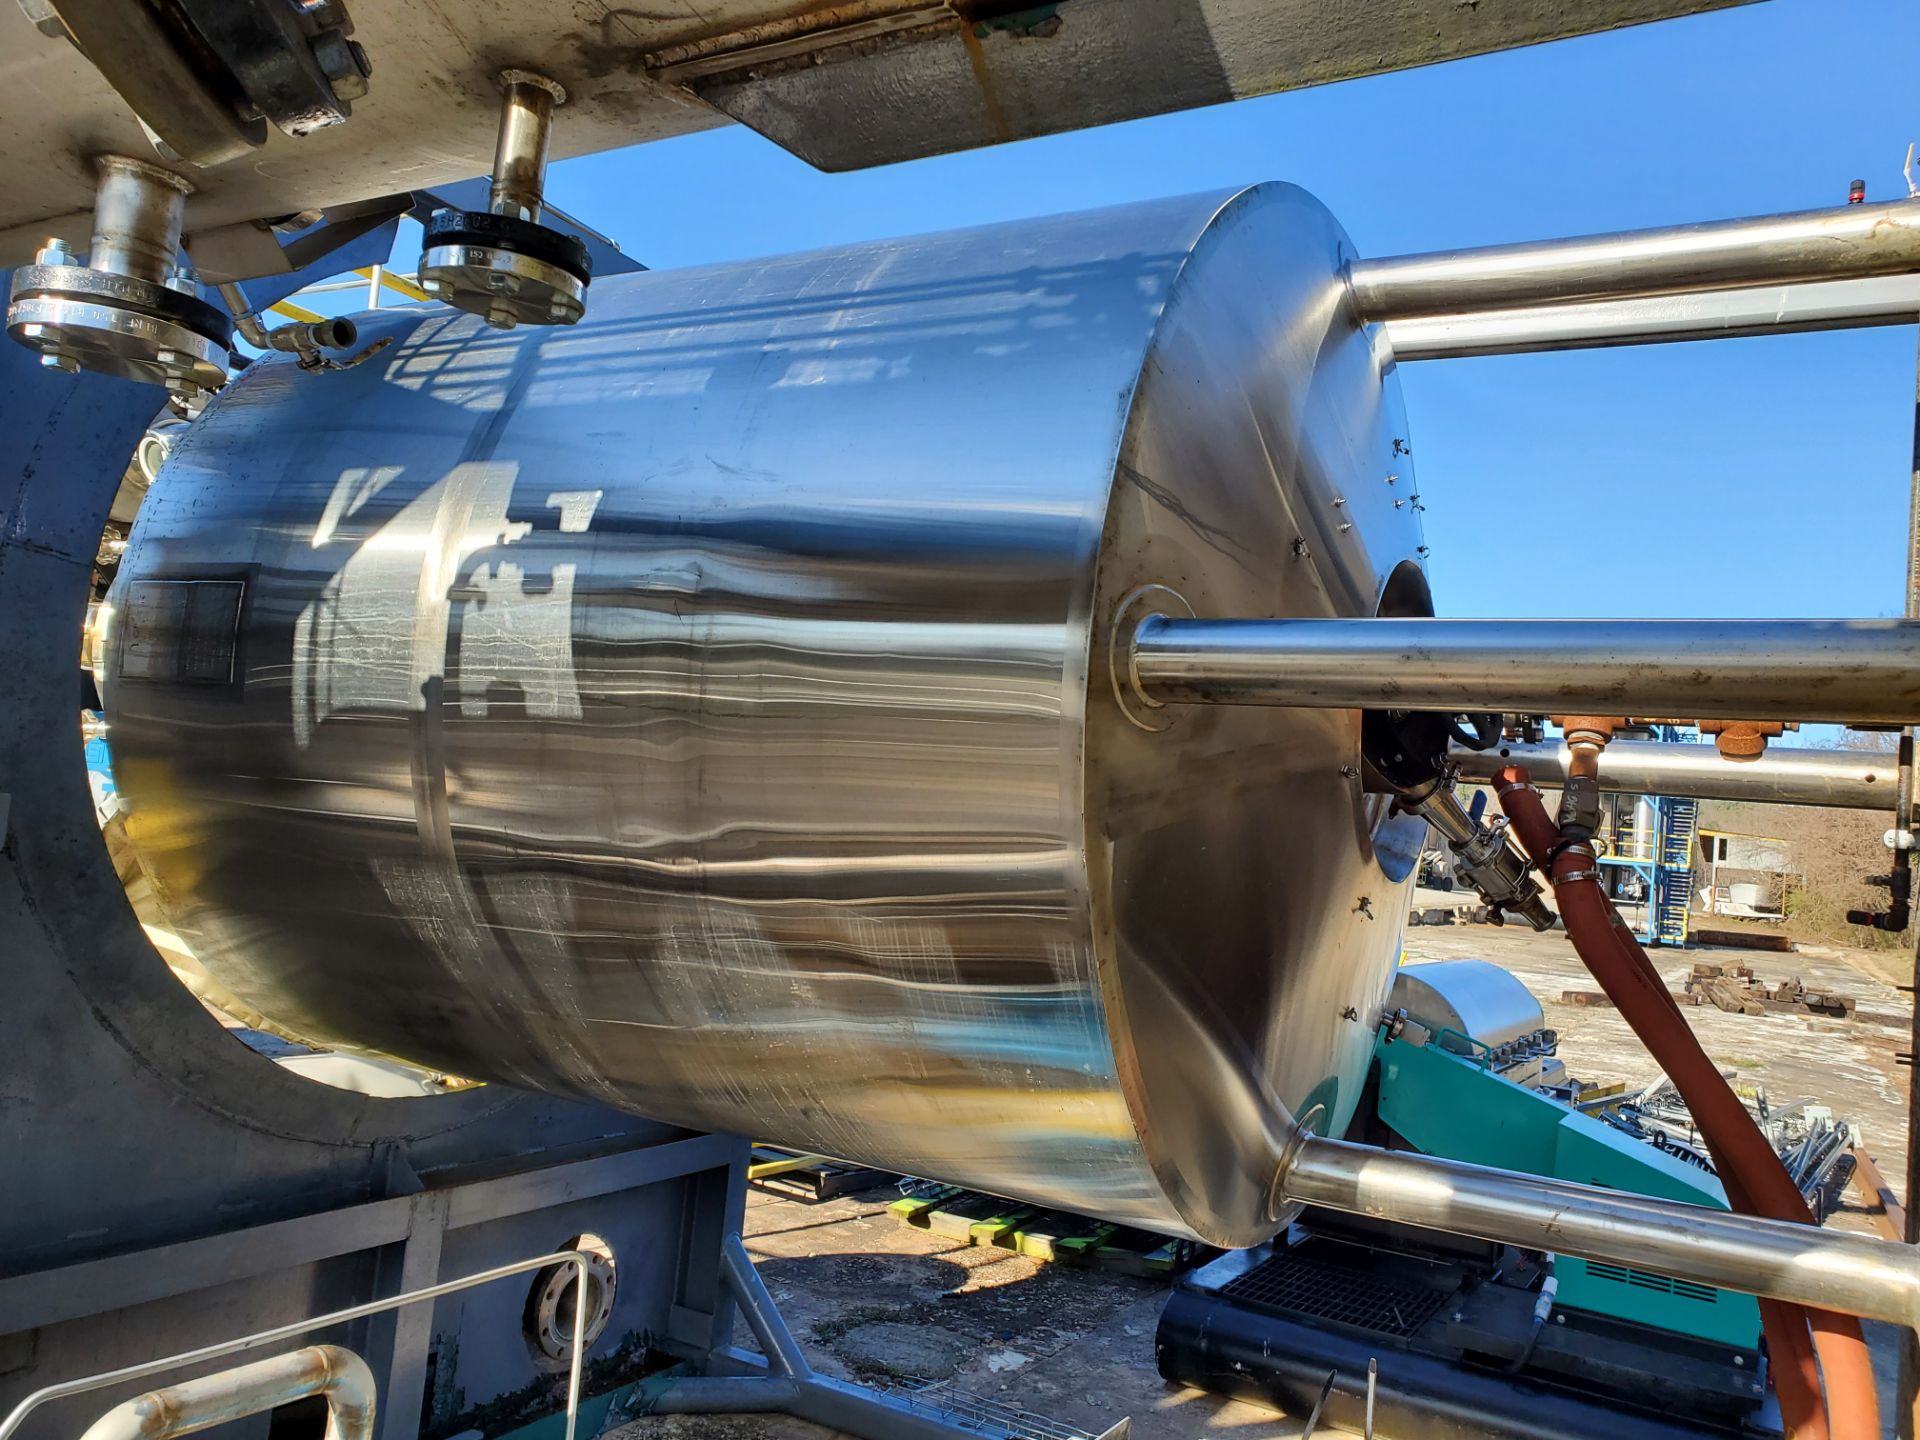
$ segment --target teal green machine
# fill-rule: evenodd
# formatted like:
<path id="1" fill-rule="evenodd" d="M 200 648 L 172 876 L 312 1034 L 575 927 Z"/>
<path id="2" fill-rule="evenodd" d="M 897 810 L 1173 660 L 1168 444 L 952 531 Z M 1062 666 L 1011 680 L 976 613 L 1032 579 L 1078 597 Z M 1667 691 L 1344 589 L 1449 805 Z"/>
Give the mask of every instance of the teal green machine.
<path id="1" fill-rule="evenodd" d="M 1727 1210 L 1725 1192 L 1714 1176 L 1509 1077 L 1537 1077 L 1523 1061 L 1528 1037 L 1500 1034 L 1484 1038 L 1465 1033 L 1473 1017 L 1445 1016 L 1462 1020 L 1462 1029 L 1403 1022 L 1384 1025 L 1377 1043 L 1379 1118 L 1409 1147 L 1422 1153 Z M 1558 1257 L 1558 1305 L 1749 1349 L 1757 1344 L 1761 1325 L 1754 1298 L 1631 1268 Z M 1407 967 L 1404 977 L 1485 963 L 1456 961 L 1437 966 Z M 1507 973 L 1487 964 L 1484 970 L 1523 990 Z M 1431 1019 L 1432 1003 L 1419 1008 Z"/>

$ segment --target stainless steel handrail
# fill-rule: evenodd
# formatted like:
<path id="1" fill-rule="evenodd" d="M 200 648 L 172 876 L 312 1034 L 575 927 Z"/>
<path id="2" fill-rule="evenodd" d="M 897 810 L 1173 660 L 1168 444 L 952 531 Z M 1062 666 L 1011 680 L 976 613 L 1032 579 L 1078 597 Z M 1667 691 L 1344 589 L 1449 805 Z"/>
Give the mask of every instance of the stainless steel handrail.
<path id="1" fill-rule="evenodd" d="M 123 1401 L 89 1427 L 80 1440 L 169 1440 L 238 1419 L 265 1414 L 297 1400 L 318 1396 L 325 1398 L 329 1415 L 324 1440 L 373 1440 L 378 1397 L 372 1371 L 358 1354 L 334 1345 L 316 1345 L 182 1382 Z"/>
<path id="2" fill-rule="evenodd" d="M 569 1263 L 575 1270 L 574 1335 L 569 1368 L 565 1440 L 575 1440 L 585 1344 L 590 1255 L 577 1249 L 546 1254 L 433 1285 L 150 1361 L 46 1386 L 25 1396 L 0 1423 L 0 1440 L 7 1440 L 17 1432 L 29 1414 L 44 1404 L 268 1345 L 283 1340 L 294 1339 L 315 1330 L 364 1318 L 552 1265 Z"/>

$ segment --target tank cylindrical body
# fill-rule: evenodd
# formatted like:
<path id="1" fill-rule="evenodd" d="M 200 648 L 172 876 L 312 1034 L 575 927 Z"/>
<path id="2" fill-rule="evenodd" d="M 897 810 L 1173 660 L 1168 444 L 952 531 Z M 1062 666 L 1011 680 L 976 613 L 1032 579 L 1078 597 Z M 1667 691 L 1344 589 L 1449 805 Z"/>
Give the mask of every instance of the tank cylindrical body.
<path id="1" fill-rule="evenodd" d="M 1425 614 L 1408 448 L 1392 378 L 1345 295 L 1349 243 L 1312 198 L 1284 184 L 761 261 L 601 280 L 589 320 L 570 330 L 502 333 L 438 308 L 383 313 L 364 328 L 393 342 L 363 366 L 317 377 L 268 356 L 210 406 L 153 486 L 116 581 L 103 676 L 127 828 L 176 927 L 228 989 L 316 1038 L 1231 1245 L 1269 1235 L 1275 1161 L 1295 1122 L 1340 1134 L 1359 1099 L 1424 827 L 1363 792 L 1353 711 L 1138 706 L 1109 663 L 1142 608 L 1214 616 Z"/>

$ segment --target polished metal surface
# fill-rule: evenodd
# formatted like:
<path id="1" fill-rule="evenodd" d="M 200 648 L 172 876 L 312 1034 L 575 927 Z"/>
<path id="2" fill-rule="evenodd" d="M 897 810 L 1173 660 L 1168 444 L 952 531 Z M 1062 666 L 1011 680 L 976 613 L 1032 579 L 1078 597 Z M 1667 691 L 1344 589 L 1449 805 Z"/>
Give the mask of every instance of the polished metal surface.
<path id="1" fill-rule="evenodd" d="M 533 222 L 540 219 L 554 108 L 566 100 L 566 90 L 556 82 L 532 72 L 510 69 L 502 73 L 503 96 L 490 186 L 490 208 L 495 213 Z"/>
<path id="2" fill-rule="evenodd" d="M 1542 1006 L 1523 983 L 1506 970 L 1487 961 L 1469 958 L 1401 966 L 1388 1001 L 1389 1009 L 1406 1009 L 1409 1018 L 1431 1031 L 1450 1029 L 1494 1048 L 1542 1029 L 1545 1023 Z"/>
<path id="3" fill-rule="evenodd" d="M 423 252 L 417 271 L 419 285 L 434 297 L 467 312 L 479 315 L 495 328 L 510 329 L 517 325 L 576 324 L 584 314 L 586 287 L 579 278 L 555 264 L 502 247 L 469 244 L 432 245 Z"/>
<path id="4" fill-rule="evenodd" d="M 309 1034 L 494 1080 L 606 1099 L 643 1112 L 1234 1245 L 1271 1233 L 1270 1183 L 1289 1112 L 1338 1133 L 1356 1106 L 1398 952 L 1397 914 L 1426 828 L 1361 788 L 1356 714 L 1215 707 L 1132 716 L 1110 681 L 1111 620 L 1144 585 L 1170 586 L 1208 613 L 1329 616 L 1426 612 L 1417 520 L 1378 483 L 1408 441 L 1391 378 L 1343 301 L 1344 237 L 1311 197 L 1281 185 L 720 267 L 615 277 L 575 329 L 500 333 L 441 309 L 382 312 L 361 327 L 394 343 L 356 370 L 314 377 L 273 356 L 250 368 L 175 448 L 144 506 L 110 601 L 105 687 L 127 828 L 179 932 L 228 988 Z"/>
<path id="5" fill-rule="evenodd" d="M 1750 760 L 1726 760 L 1712 744 L 1614 740 L 1601 751 L 1598 780 L 1602 792 L 1892 811 L 1898 798 L 1898 767 L 1895 753 L 1842 749 L 1811 749 L 1771 744 L 1762 755 Z M 1449 754 L 1463 778 L 1486 781 L 1509 763 L 1524 764 L 1536 784 L 1553 788 L 1565 779 L 1570 756 L 1563 742 L 1508 743 L 1480 752 L 1456 745 Z"/>
<path id="6" fill-rule="evenodd" d="M 1369 320 L 1386 321 L 1546 304 L 1903 274 L 1920 271 L 1920 199 L 1618 233 L 1357 261 L 1348 272 L 1355 304 Z"/>
<path id="7" fill-rule="evenodd" d="M 123 156 L 109 154 L 97 160 L 98 180 L 87 263 L 92 270 L 128 275 L 163 286 L 175 274 L 187 197 L 194 188 L 189 181 L 155 164 Z"/>
<path id="8" fill-rule="evenodd" d="M 1279 1192 L 1289 1200 L 1425 1228 L 1508 1243 L 1907 1326 L 1920 1326 L 1920 1249 L 1864 1235 L 1733 1214 L 1720 1210 L 1402 1152 L 1310 1137 L 1297 1146 L 1280 1179 Z"/>
<path id="9" fill-rule="evenodd" d="M 1146 702 L 1585 714 L 1898 724 L 1920 716 L 1920 622 L 1897 620 L 1552 620 L 1377 618 L 1341 620 L 1186 619 L 1150 614 L 1137 627 L 1126 677 Z"/>
<path id="10" fill-rule="evenodd" d="M 43 363 L 65 370 L 83 369 L 128 380 L 194 391 L 214 389 L 226 381 L 229 350 L 205 334 L 160 316 L 83 297 L 30 294 L 11 299 L 5 312 L 9 337 L 42 353 Z M 28 271 L 15 271 L 16 280 Z"/>
<path id="11" fill-rule="evenodd" d="M 1725 0 L 1511 0 L 1497 5 L 1462 5 L 1456 0 L 1370 0 L 1364 4 L 1328 4 L 1321 0 L 1056 0 L 1048 6 L 1008 5 L 987 10 L 955 0 L 838 0 L 830 23 L 811 28 L 768 23 L 742 31 L 700 37 L 659 55 L 662 76 L 680 76 L 699 97 L 824 170 L 841 170 L 1152 113 L 1349 78 L 1713 7 Z"/>
<path id="12" fill-rule="evenodd" d="M 18 267 L 11 276 L 6 317 L 8 337 L 40 353 L 42 365 L 70 373 L 82 369 L 165 387 L 188 396 L 224 383 L 230 337 L 225 315 L 201 302 L 192 275 L 177 275 L 184 207 L 193 185 L 168 170 L 127 156 L 105 155 L 96 160 L 98 183 L 86 266 L 79 266 L 66 243 L 54 237 L 37 253 L 35 265 Z"/>
<path id="13" fill-rule="evenodd" d="M 1396 360 L 1407 361 L 1691 341 L 1913 324 L 1920 315 L 1920 274 L 1642 297 L 1633 299 L 1432 316 L 1390 321 L 1384 327 Z"/>
<path id="14" fill-rule="evenodd" d="M 1508 841 L 1503 820 L 1485 821 L 1463 805 L 1450 778 L 1421 790 L 1399 795 L 1399 805 L 1426 821 L 1452 854 L 1454 874 L 1477 892 L 1490 909 L 1490 919 L 1500 924 L 1509 913 L 1523 917 L 1536 931 L 1550 930 L 1558 919 L 1528 861 Z"/>

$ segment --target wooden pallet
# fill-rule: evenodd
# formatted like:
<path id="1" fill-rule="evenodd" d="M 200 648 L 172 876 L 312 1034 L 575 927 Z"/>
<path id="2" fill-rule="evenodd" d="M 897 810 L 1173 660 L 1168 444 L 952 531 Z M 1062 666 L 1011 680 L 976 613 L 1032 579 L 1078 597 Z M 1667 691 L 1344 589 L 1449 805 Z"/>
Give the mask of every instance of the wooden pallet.
<path id="1" fill-rule="evenodd" d="M 888 1208 L 903 1223 L 973 1245 L 1007 1249 L 1037 1260 L 1082 1265 L 1115 1273 L 1144 1277 L 1176 1275 L 1219 1252 L 1193 1241 L 1172 1239 L 1143 1230 L 1010 1201 L 954 1187 L 943 1187 L 927 1194 L 902 1198 Z"/>

